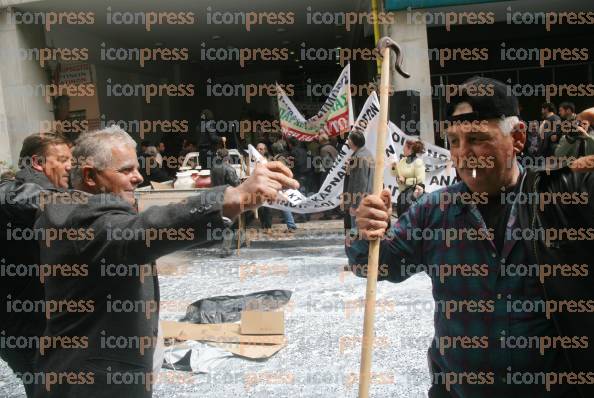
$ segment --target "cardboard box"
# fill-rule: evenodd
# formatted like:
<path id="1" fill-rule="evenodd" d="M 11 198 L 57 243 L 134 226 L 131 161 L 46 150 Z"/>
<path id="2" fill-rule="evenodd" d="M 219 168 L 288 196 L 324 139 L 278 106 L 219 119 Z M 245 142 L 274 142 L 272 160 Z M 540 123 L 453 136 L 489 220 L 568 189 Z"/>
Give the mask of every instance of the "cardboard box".
<path id="1" fill-rule="evenodd" d="M 240 333 L 240 325 L 235 323 L 213 324 L 196 324 L 171 321 L 161 321 L 164 338 L 174 338 L 178 340 L 192 340 L 225 343 L 256 344 L 285 344 L 285 335 L 244 335 Z"/>
<path id="2" fill-rule="evenodd" d="M 243 335 L 284 335 L 284 312 L 280 311 L 242 311 L 240 326 L 241 324 L 240 333 Z"/>
<path id="3" fill-rule="evenodd" d="M 161 321 L 164 339 L 173 338 L 177 341 L 195 340 L 199 341 L 203 341 L 210 345 L 215 346 L 239 356 L 254 359 L 264 359 L 270 357 L 280 350 L 285 347 L 287 343 L 284 335 L 246 335 L 240 334 L 240 325 L 235 323 L 215 324 L 195 324 L 170 321 Z M 184 345 L 183 341 L 182 343 L 174 343 L 177 345 Z"/>

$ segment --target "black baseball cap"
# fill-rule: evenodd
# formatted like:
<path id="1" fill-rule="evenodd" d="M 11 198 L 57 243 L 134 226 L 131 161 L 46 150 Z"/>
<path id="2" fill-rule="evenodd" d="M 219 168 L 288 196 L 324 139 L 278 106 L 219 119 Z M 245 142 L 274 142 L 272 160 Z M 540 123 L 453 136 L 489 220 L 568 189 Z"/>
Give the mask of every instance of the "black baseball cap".
<path id="1" fill-rule="evenodd" d="M 459 86 L 458 93 L 450 98 L 450 102 L 446 109 L 446 119 L 451 122 L 460 121 L 468 121 L 485 120 L 503 118 L 513 116 L 519 116 L 519 111 L 518 100 L 512 93 L 509 87 L 504 83 L 494 79 L 483 77 L 474 77 L 469 79 Z M 472 107 L 472 112 L 451 116 L 459 103 L 466 102 Z"/>

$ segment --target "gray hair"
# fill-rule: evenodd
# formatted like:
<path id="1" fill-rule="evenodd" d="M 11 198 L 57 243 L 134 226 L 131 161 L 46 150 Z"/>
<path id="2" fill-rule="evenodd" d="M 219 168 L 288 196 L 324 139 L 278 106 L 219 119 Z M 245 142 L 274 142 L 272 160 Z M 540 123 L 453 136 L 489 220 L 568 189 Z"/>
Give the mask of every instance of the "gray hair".
<path id="1" fill-rule="evenodd" d="M 84 133 L 77 139 L 72 153 L 74 160 L 74 164 L 71 171 L 71 181 L 74 186 L 79 185 L 82 181 L 82 167 L 90 165 L 99 170 L 109 167 L 112 161 L 112 148 L 118 146 L 126 146 L 136 149 L 136 142 L 132 139 L 128 133 L 116 125 L 112 125 L 103 129 Z"/>
<path id="2" fill-rule="evenodd" d="M 508 135 L 513 131 L 515 127 L 520 121 L 520 119 L 516 116 L 511 116 L 500 119 L 498 123 L 501 130 L 504 135 Z"/>

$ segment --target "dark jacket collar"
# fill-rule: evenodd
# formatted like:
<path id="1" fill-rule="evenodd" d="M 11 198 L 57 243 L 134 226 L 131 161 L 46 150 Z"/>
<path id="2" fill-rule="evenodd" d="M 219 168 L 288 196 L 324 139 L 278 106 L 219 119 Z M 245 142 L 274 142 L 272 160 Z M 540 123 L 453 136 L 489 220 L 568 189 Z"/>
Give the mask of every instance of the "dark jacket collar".
<path id="1" fill-rule="evenodd" d="M 34 183 L 40 186 L 45 189 L 57 189 L 42 172 L 39 172 L 31 168 L 32 167 L 25 166 L 16 173 L 16 181 L 21 184 L 28 183 Z"/>

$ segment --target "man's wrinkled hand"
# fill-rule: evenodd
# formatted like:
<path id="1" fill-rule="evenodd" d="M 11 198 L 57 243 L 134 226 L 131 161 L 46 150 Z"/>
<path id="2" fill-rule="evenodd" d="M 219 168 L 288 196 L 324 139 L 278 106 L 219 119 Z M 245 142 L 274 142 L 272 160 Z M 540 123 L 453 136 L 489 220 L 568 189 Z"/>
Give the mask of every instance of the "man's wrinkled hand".
<path id="1" fill-rule="evenodd" d="M 233 218 L 240 214 L 241 212 L 254 209 L 261 205 L 265 201 L 274 201 L 278 198 L 280 190 L 287 189 L 299 189 L 299 183 L 293 179 L 293 175 L 290 169 L 280 162 L 274 161 L 263 164 L 258 164 L 255 168 L 253 173 L 241 184 L 237 188 L 230 187 L 226 189 L 224 201 L 223 212 L 226 217 Z"/>
<path id="2" fill-rule="evenodd" d="M 363 239 L 372 240 L 379 239 L 383 237 L 389 224 L 391 212 L 391 196 L 389 190 L 384 190 L 378 195 L 368 195 L 362 200 L 356 211 L 356 222 L 359 234 Z"/>

